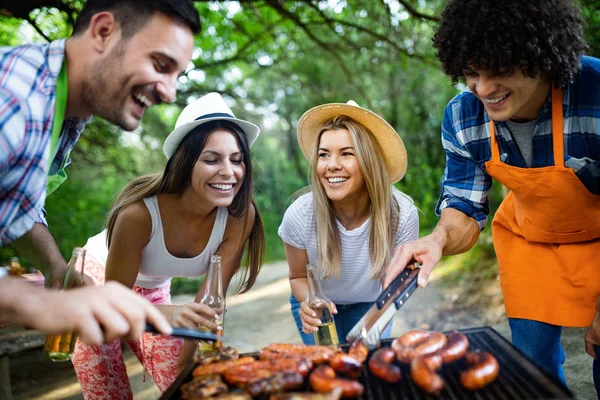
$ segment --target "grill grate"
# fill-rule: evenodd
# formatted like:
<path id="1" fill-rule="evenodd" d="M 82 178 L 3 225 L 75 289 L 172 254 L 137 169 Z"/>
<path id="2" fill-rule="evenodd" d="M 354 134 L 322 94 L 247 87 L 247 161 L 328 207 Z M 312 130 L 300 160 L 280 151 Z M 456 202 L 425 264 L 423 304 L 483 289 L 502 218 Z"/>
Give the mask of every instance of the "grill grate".
<path id="1" fill-rule="evenodd" d="M 468 349 L 487 351 L 495 356 L 500 366 L 500 372 L 498 377 L 494 382 L 480 390 L 473 392 L 463 389 L 459 381 L 460 371 L 467 368 L 465 360 L 461 360 L 443 367 L 440 373 L 446 385 L 440 396 L 430 395 L 418 388 L 409 377 L 410 373 L 408 365 L 399 364 L 402 370 L 403 379 L 395 385 L 384 382 L 365 371 L 363 375 L 365 387 L 365 398 L 382 400 L 403 399 L 539 399 L 571 399 L 573 395 L 562 384 L 542 371 L 492 328 L 484 327 L 459 330 L 468 337 L 470 345 Z M 383 340 L 381 345 L 389 346 L 392 340 Z"/>
<path id="2" fill-rule="evenodd" d="M 426 393 L 416 386 L 410 378 L 409 366 L 400 364 L 403 377 L 401 381 L 395 384 L 390 384 L 375 377 L 370 374 L 365 364 L 360 380 L 365 386 L 364 398 L 371 400 L 419 399 L 429 400 L 450 399 L 474 399 L 478 400 L 497 399 L 573 399 L 572 393 L 559 382 L 542 371 L 536 366 L 503 337 L 490 327 L 481 327 L 461 330 L 468 338 L 470 343 L 470 350 L 480 350 L 489 352 L 495 356 L 500 366 L 500 373 L 496 381 L 482 389 L 475 392 L 468 391 L 462 388 L 459 381 L 460 371 L 466 369 L 466 364 L 464 360 L 460 360 L 455 363 L 444 366 L 440 373 L 446 385 L 440 396 L 431 395 Z M 160 399 L 167 400 L 180 399 L 181 393 L 179 389 L 181 385 L 190 381 L 195 365 L 189 365 L 179 377 L 163 395 Z M 382 346 L 389 346 L 392 339 L 382 341 Z"/>

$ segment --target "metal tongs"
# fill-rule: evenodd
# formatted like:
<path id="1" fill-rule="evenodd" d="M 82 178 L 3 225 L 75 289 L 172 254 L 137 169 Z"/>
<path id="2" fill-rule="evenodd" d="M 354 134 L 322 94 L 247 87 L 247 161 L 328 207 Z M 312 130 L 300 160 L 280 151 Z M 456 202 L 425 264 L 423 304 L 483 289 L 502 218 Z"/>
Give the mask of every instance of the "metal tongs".
<path id="1" fill-rule="evenodd" d="M 254 350 L 256 348 L 252 345 L 242 341 L 236 340 L 209 332 L 185 328 L 173 328 L 170 336 L 178 337 L 195 340 L 202 340 L 221 341 L 225 344 L 233 347 L 250 349 Z M 147 332 L 160 334 L 156 328 L 147 322 L 145 330 Z"/>
<path id="2" fill-rule="evenodd" d="M 375 303 L 350 331 L 347 338 L 349 343 L 355 340 L 362 340 L 365 345 L 371 350 L 378 347 L 382 332 L 383 332 L 392 319 L 395 313 L 404 305 L 406 301 L 414 292 L 418 286 L 417 279 L 420 269 L 420 264 L 413 260 L 391 283 L 381 294 L 378 298 Z"/>

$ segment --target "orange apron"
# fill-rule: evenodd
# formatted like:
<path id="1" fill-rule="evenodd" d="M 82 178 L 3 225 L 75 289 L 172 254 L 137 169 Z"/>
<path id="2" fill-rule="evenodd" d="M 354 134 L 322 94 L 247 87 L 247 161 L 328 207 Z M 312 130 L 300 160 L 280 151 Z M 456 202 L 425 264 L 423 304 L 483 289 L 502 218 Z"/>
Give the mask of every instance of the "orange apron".
<path id="1" fill-rule="evenodd" d="M 595 303 L 600 293 L 600 208 L 600 197 L 589 192 L 577 177 L 573 169 L 564 166 L 563 110 L 561 89 L 552 88 L 552 134 L 555 165 L 539 168 L 520 168 L 502 163 L 493 123 L 490 119 L 492 159 L 485 164 L 489 174 L 507 187 L 510 191 L 496 213 L 492 225 L 493 241 L 499 264 L 500 280 L 507 316 L 511 318 L 519 318 L 539 321 L 561 326 L 583 327 L 590 325 L 595 313 Z"/>

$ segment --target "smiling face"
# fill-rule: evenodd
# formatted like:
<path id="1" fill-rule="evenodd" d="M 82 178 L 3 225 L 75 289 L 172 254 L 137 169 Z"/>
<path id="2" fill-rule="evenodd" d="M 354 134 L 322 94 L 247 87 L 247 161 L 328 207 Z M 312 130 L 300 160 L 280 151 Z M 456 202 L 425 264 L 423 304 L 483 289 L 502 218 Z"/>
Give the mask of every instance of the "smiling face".
<path id="1" fill-rule="evenodd" d="M 518 69 L 511 73 L 501 73 L 495 76 L 491 71 L 471 69 L 465 69 L 464 73 L 468 87 L 483 103 L 491 119 L 498 121 L 514 120 L 523 122 L 536 120 L 550 90 L 550 84 L 547 80 L 540 77 L 532 78 L 526 76 Z"/>
<path id="2" fill-rule="evenodd" d="M 317 166 L 317 173 L 321 184 L 325 190 L 328 198 L 335 203 L 344 200 L 350 200 L 358 196 L 364 196 L 367 192 L 364 178 L 361 172 L 351 136 L 347 129 L 337 129 L 333 130 L 327 130 L 322 133 L 319 140 Z"/>
<path id="3" fill-rule="evenodd" d="M 177 81 L 191 59 L 193 48 L 193 36 L 191 30 L 186 26 L 161 13 L 155 13 L 151 18 L 137 33 L 125 40 L 120 39 L 114 42 L 104 56 L 94 63 L 87 78 L 82 85 L 80 94 L 83 105 L 93 113 L 126 130 L 133 130 L 137 128 L 145 110 L 152 105 L 175 100 Z"/>
<path id="4" fill-rule="evenodd" d="M 227 130 L 220 128 L 211 133 L 194 166 L 191 178 L 191 189 L 204 201 L 216 207 L 227 207 L 232 203 L 242 184 L 246 171 L 242 152 L 235 136 Z"/>

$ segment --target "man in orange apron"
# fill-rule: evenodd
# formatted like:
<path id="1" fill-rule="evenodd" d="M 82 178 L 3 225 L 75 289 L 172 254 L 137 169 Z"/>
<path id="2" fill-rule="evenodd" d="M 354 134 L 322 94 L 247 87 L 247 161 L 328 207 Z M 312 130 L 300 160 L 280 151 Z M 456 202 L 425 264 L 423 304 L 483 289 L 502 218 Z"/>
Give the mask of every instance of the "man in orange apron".
<path id="1" fill-rule="evenodd" d="M 456 254 L 470 249 L 486 224 L 489 210 L 487 197 L 494 178 L 511 190 L 496 213 L 492 225 L 493 240 L 499 264 L 501 285 L 514 344 L 566 385 L 562 365 L 566 357 L 560 342 L 562 326 L 577 327 L 590 326 L 596 312 L 596 302 L 600 294 L 600 172 L 600 60 L 581 56 L 585 49 L 578 10 L 570 0 L 523 1 L 455 0 L 447 5 L 433 43 L 445 71 L 455 82 L 464 79 L 469 89 L 456 96 L 446 107 L 442 128 L 442 140 L 447 159 L 437 211 L 442 217 L 432 234 L 398 249 L 392 262 L 400 269 L 413 257 L 421 262 L 420 285 L 424 286 L 429 274 L 442 255 Z M 587 336 L 591 355 L 596 333 L 592 326 Z"/>

